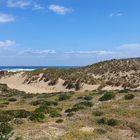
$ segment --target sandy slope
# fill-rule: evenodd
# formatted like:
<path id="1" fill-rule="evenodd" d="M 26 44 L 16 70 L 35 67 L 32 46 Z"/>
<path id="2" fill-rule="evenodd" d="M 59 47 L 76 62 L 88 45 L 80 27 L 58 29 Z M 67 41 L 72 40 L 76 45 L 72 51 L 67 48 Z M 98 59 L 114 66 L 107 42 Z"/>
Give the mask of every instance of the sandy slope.
<path id="1" fill-rule="evenodd" d="M 44 82 L 42 81 L 29 84 L 25 84 L 24 81 L 26 77 L 23 77 L 22 73 L 16 73 L 18 74 L 14 74 L 10 76 L 6 76 L 0 79 L 0 83 L 2 83 L 7 84 L 10 88 L 14 89 L 18 89 L 18 90 L 27 92 L 32 93 L 41 93 L 45 92 L 49 93 L 56 92 L 61 92 L 74 91 L 74 89 L 69 90 L 67 89 L 63 86 L 64 80 L 60 79 L 59 79 L 57 84 L 54 86 L 50 86 L 49 87 L 48 82 Z M 82 89 L 81 87 L 81 91 L 90 90 L 95 90 L 97 89 L 99 85 L 91 85 L 83 84 Z"/>
<path id="2" fill-rule="evenodd" d="M 44 93 L 44 92 L 46 93 L 61 92 L 76 91 L 73 89 L 67 89 L 63 86 L 64 80 L 60 79 L 58 80 L 57 84 L 53 86 L 49 86 L 48 83 L 49 82 L 40 81 L 28 84 L 26 83 L 24 83 L 24 81 L 26 78 L 26 76 L 23 76 L 23 72 L 21 72 L 8 76 L 3 77 L 0 79 L 0 83 L 7 84 L 10 88 L 14 89 L 18 89 L 18 90 L 27 92 L 32 93 Z M 91 91 L 94 90 L 98 89 L 99 85 L 93 85 L 83 84 L 81 88 L 80 92 L 83 92 L 87 90 Z M 107 86 L 102 89 L 104 90 L 120 90 L 123 88 L 119 87 L 115 87 Z M 40 76 L 41 78 L 41 73 Z"/>

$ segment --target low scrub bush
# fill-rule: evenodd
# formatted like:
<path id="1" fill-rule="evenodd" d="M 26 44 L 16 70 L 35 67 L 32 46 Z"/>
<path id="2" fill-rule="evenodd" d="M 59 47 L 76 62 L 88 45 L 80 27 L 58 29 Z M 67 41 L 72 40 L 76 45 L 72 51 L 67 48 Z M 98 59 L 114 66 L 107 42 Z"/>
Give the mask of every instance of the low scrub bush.
<path id="1" fill-rule="evenodd" d="M 60 119 L 56 120 L 56 123 L 62 123 L 63 121 L 63 119 Z"/>
<path id="2" fill-rule="evenodd" d="M 126 100 L 129 100 L 134 99 L 135 96 L 132 94 L 128 94 L 124 96 L 125 101 Z"/>
<path id="3" fill-rule="evenodd" d="M 8 101 L 11 102 L 16 102 L 18 100 L 15 98 L 9 98 Z"/>
<path id="4" fill-rule="evenodd" d="M 0 140 L 10 140 L 8 139 L 12 136 L 12 132 L 13 128 L 7 123 L 0 123 Z"/>
<path id="5" fill-rule="evenodd" d="M 50 111 L 50 117 L 54 118 L 57 117 L 61 117 L 61 114 L 56 111 L 52 111 L 51 113 Z"/>
<path id="6" fill-rule="evenodd" d="M 113 93 L 109 92 L 105 93 L 100 99 L 99 97 L 99 101 L 105 101 L 110 100 L 115 98 L 115 95 Z"/>
<path id="7" fill-rule="evenodd" d="M 18 118 L 14 119 L 14 123 L 17 125 L 20 125 L 24 123 L 25 122 L 21 119 Z"/>
<path id="8" fill-rule="evenodd" d="M 67 100 L 71 98 L 71 96 L 66 94 L 61 94 L 58 99 L 60 101 Z"/>
<path id="9" fill-rule="evenodd" d="M 8 122 L 12 120 L 13 118 L 11 115 L 5 114 L 1 112 L 0 115 L 0 122 Z"/>
<path id="10" fill-rule="evenodd" d="M 102 116 L 103 114 L 103 112 L 99 111 L 94 111 L 93 114 L 95 116 Z"/>
<path id="11" fill-rule="evenodd" d="M 84 99 L 87 100 L 92 100 L 92 96 L 85 96 Z"/>
<path id="12" fill-rule="evenodd" d="M 94 131 L 99 134 L 104 134 L 108 132 L 104 129 L 102 128 L 96 128 Z"/>
<path id="13" fill-rule="evenodd" d="M 107 122 L 107 118 L 101 118 L 97 120 L 97 123 L 100 124 L 106 124 Z"/>
<path id="14" fill-rule="evenodd" d="M 93 105 L 93 103 L 92 102 L 84 101 L 86 102 L 81 102 L 74 105 L 73 108 L 72 108 L 65 110 L 65 113 L 77 112 L 78 111 L 84 109 L 88 107 L 92 107 Z"/>
<path id="15" fill-rule="evenodd" d="M 112 126 L 116 126 L 118 124 L 118 120 L 113 118 L 107 119 L 109 118 L 101 118 L 97 120 L 97 123 L 100 124 Z"/>
<path id="16" fill-rule="evenodd" d="M 75 115 L 73 114 L 75 113 L 71 112 L 66 115 L 69 117 L 71 117 Z"/>
<path id="17" fill-rule="evenodd" d="M 33 112 L 30 116 L 29 119 L 32 121 L 42 122 L 45 118 L 45 115 L 42 113 L 37 112 Z"/>
<path id="18" fill-rule="evenodd" d="M 107 124 L 110 126 L 116 126 L 118 124 L 118 120 L 112 118 L 107 120 Z"/>
<path id="19" fill-rule="evenodd" d="M 11 116 L 15 118 L 25 118 L 29 117 L 31 113 L 29 111 L 23 110 L 6 110 L 8 111 L 4 111 L 4 113 Z"/>

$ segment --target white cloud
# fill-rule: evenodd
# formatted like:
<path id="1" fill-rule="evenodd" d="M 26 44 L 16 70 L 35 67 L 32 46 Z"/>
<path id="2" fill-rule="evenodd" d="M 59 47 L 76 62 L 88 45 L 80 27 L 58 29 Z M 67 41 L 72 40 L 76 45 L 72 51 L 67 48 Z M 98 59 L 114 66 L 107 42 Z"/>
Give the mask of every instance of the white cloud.
<path id="1" fill-rule="evenodd" d="M 7 48 L 13 46 L 17 45 L 16 44 L 16 42 L 12 40 L 6 40 L 4 41 L 0 41 L 0 48 Z"/>
<path id="2" fill-rule="evenodd" d="M 116 47 L 119 49 L 128 49 L 135 50 L 140 49 L 140 44 L 136 43 L 134 44 L 124 44 L 120 46 Z"/>
<path id="3" fill-rule="evenodd" d="M 110 13 L 109 16 L 112 17 L 120 17 L 124 15 L 124 14 L 120 12 L 118 13 Z"/>
<path id="4" fill-rule="evenodd" d="M 43 10 L 45 8 L 39 4 L 35 3 L 34 4 L 32 10 Z"/>
<path id="5" fill-rule="evenodd" d="M 51 6 L 50 4 L 48 8 L 50 8 L 48 9 L 54 12 L 55 13 L 59 14 L 60 15 L 64 15 L 73 11 L 73 9 L 64 7 L 59 5 L 56 5 L 52 4 Z"/>
<path id="6" fill-rule="evenodd" d="M 56 51 L 54 50 L 26 50 L 19 52 L 19 55 L 27 54 L 28 55 L 39 55 L 52 54 L 56 54 Z"/>
<path id="7" fill-rule="evenodd" d="M 15 19 L 12 15 L 1 13 L 0 14 L 0 23 L 6 23 L 15 21 Z"/>
<path id="8" fill-rule="evenodd" d="M 8 8 L 9 7 L 22 8 L 26 8 L 30 6 L 31 5 L 31 1 L 29 0 L 8 0 L 7 3 Z"/>
<path id="9" fill-rule="evenodd" d="M 116 52 L 110 51 L 100 50 L 102 51 L 75 51 L 65 52 L 65 54 L 88 54 L 101 55 L 105 55 L 114 54 Z"/>
<path id="10" fill-rule="evenodd" d="M 44 9 L 44 7 L 37 3 L 32 1 L 33 0 L 8 0 L 7 3 L 7 7 L 16 8 L 22 8 L 20 9 L 31 8 L 33 10 L 40 10 Z"/>

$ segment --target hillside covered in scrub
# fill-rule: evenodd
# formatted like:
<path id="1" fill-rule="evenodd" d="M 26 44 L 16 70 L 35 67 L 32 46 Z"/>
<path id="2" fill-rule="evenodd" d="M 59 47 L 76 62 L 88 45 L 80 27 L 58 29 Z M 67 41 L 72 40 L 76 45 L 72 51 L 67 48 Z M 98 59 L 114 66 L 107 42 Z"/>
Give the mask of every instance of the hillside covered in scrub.
<path id="1" fill-rule="evenodd" d="M 46 92 L 75 91 L 95 90 L 99 89 L 104 90 L 112 90 L 119 89 L 117 90 L 126 89 L 133 89 L 137 90 L 140 89 L 140 58 L 132 58 L 130 59 L 123 59 L 117 60 L 115 59 L 107 61 L 100 62 L 95 64 L 84 67 L 67 69 L 61 68 L 57 68 L 40 69 L 32 71 L 24 72 L 9 73 L 1 74 L 2 76 L 0 80 L 0 83 L 4 83 L 8 85 L 9 87 L 14 88 L 19 90 L 23 90 L 27 92 L 34 92 L 39 93 Z"/>
<path id="2" fill-rule="evenodd" d="M 13 89 L 8 88 L 6 84 L 0 84 L 0 140 L 59 140 L 140 140 L 140 107 L 139 109 L 140 96 L 139 91 L 124 90 L 116 91 L 97 91 L 75 92 L 65 92 L 53 93 L 31 94 L 20 91 Z"/>
<path id="3" fill-rule="evenodd" d="M 126 59 L 105 61 L 84 67 L 68 69 L 40 69 L 32 71 L 22 72 L 0 72 L 0 140 L 77 140 L 140 140 L 140 77 L 140 58 L 135 58 L 133 59 Z"/>

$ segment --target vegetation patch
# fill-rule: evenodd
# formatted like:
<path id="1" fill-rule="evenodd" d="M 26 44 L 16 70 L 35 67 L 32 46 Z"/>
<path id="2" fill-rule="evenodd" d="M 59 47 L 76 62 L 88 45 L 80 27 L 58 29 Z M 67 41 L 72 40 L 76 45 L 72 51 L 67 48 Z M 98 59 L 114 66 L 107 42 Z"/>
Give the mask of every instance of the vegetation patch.
<path id="1" fill-rule="evenodd" d="M 58 100 L 61 101 L 67 100 L 71 98 L 71 96 L 66 94 L 60 94 Z"/>
<path id="2" fill-rule="evenodd" d="M 63 121 L 63 119 L 60 119 L 56 120 L 56 123 L 62 123 Z"/>
<path id="3" fill-rule="evenodd" d="M 132 94 L 128 94 L 124 96 L 125 101 L 126 100 L 129 100 L 134 99 L 135 96 Z"/>
<path id="4" fill-rule="evenodd" d="M 99 101 L 107 101 L 115 98 L 115 97 L 114 93 L 108 92 L 106 92 L 100 99 L 99 97 Z"/>
<path id="5" fill-rule="evenodd" d="M 98 125 L 99 124 L 112 126 L 116 126 L 118 124 L 118 120 L 113 118 L 109 118 L 109 119 L 104 117 L 97 120 Z"/>
<path id="6" fill-rule="evenodd" d="M 95 116 L 102 116 L 103 114 L 103 112 L 101 111 L 94 111 L 93 114 Z"/>
<path id="7" fill-rule="evenodd" d="M 30 116 L 29 119 L 32 121 L 42 122 L 45 118 L 45 115 L 42 113 L 37 112 L 33 112 Z"/>
<path id="8" fill-rule="evenodd" d="M 0 123 L 0 140 L 10 140 L 8 139 L 12 136 L 12 132 L 13 128 L 11 127 L 12 126 L 7 123 Z"/>

